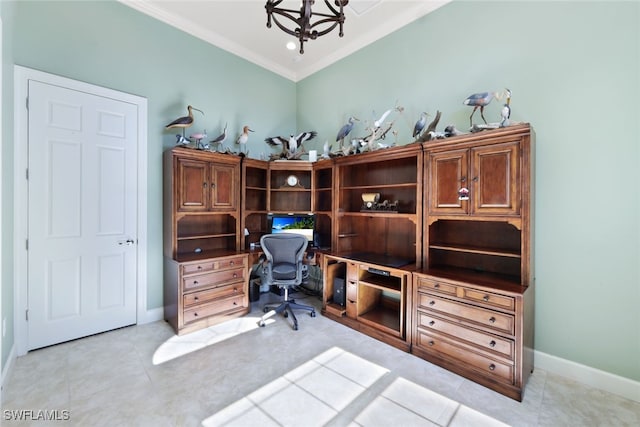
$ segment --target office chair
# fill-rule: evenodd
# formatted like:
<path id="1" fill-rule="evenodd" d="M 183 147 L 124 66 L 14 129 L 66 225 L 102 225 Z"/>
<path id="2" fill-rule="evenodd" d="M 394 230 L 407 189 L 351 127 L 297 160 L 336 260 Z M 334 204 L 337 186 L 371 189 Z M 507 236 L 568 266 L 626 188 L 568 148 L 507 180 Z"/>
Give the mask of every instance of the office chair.
<path id="1" fill-rule="evenodd" d="M 284 299 L 281 304 L 276 307 L 267 306 L 263 309 L 266 314 L 258 322 L 259 326 L 265 326 L 265 320 L 279 313 L 283 313 L 284 317 L 292 316 L 294 330 L 298 330 L 298 324 L 293 309 L 301 309 L 309 311 L 311 317 L 316 317 L 315 307 L 295 303 L 294 299 L 289 299 L 288 294 L 289 288 L 301 284 L 303 272 L 303 258 L 308 242 L 307 238 L 303 235 L 291 233 L 264 234 L 260 239 L 261 247 L 266 257 L 264 264 L 265 276 L 269 279 L 270 283 L 284 289 Z"/>

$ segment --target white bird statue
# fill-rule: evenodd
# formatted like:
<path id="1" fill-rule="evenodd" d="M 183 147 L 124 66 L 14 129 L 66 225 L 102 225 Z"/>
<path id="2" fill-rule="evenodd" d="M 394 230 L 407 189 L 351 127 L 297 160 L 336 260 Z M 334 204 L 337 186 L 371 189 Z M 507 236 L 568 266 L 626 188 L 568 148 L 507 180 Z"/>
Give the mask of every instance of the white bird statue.
<path id="1" fill-rule="evenodd" d="M 176 144 L 185 145 L 186 145 L 190 144 L 190 141 L 182 135 L 178 134 L 176 134 Z"/>
<path id="2" fill-rule="evenodd" d="M 326 159 L 330 158 L 331 145 L 328 142 L 328 140 L 326 140 L 323 146 L 323 152 L 322 157 Z"/>
<path id="3" fill-rule="evenodd" d="M 306 131 L 308 132 L 303 132 L 296 136 L 292 135 L 288 138 L 282 137 L 283 136 L 269 137 L 265 138 L 266 143 L 272 146 L 276 146 L 281 145 L 283 148 L 283 152 L 288 151 L 287 157 L 290 157 L 296 154 L 296 153 L 303 142 L 308 141 L 314 138 L 318 133 L 314 131 Z"/>
<path id="4" fill-rule="evenodd" d="M 237 137 L 236 144 L 240 144 L 240 151 L 241 153 L 245 153 L 246 148 L 246 144 L 248 140 L 249 136 L 248 132 L 254 132 L 250 127 L 245 125 L 242 132 L 238 138 Z"/>
<path id="5" fill-rule="evenodd" d="M 219 147 L 223 144 L 226 139 L 227 135 L 226 131 L 227 129 L 227 124 L 225 124 L 222 134 L 210 141 L 210 143 L 215 145 L 216 147 L 216 151 L 219 151 Z"/>
<path id="6" fill-rule="evenodd" d="M 501 111 L 501 116 L 500 127 L 502 127 L 509 126 L 510 122 L 511 106 L 510 108 L 511 91 L 508 89 L 506 89 L 506 102 L 503 107 Z"/>

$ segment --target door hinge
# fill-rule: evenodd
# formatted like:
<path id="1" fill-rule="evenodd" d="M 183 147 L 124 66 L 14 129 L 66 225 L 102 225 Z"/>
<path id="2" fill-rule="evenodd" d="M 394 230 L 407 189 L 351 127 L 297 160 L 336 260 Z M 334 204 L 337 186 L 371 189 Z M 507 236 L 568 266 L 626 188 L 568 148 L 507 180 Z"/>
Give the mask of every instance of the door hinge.
<path id="1" fill-rule="evenodd" d="M 29 310 L 27 308 L 25 311 L 26 322 L 27 321 L 29 320 L 28 313 Z"/>
<path id="2" fill-rule="evenodd" d="M 29 243 L 27 238 L 25 241 L 25 248 L 28 252 L 29 248 Z"/>
<path id="3" fill-rule="evenodd" d="M 27 110 L 29 110 L 29 97 L 26 97 L 25 105 Z"/>
<path id="4" fill-rule="evenodd" d="M 25 174 L 26 180 L 29 180 L 29 171 L 28 167 L 25 171 Z"/>

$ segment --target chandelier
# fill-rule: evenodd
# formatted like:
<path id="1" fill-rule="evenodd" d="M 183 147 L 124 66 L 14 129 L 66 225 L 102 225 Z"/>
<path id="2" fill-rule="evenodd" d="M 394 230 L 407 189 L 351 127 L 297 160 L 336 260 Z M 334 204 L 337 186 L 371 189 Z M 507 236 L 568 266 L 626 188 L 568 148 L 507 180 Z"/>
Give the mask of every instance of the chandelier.
<path id="1" fill-rule="evenodd" d="M 272 24 L 272 20 L 281 30 L 288 34 L 295 36 L 300 41 L 300 54 L 304 54 L 304 43 L 310 39 L 313 40 L 330 32 L 339 24 L 339 36 L 343 38 L 343 25 L 345 18 L 342 8 L 348 4 L 348 0 L 335 0 L 336 9 L 326 0 L 323 1 L 333 14 L 312 12 L 311 8 L 315 1 L 313 0 L 303 0 L 299 11 L 290 9 L 280 8 L 278 7 L 283 0 L 268 0 L 265 6 L 267 14 L 267 28 L 271 28 Z M 289 22 L 283 19 L 284 22 L 296 27 L 292 30 L 281 22 L 279 17 L 286 18 Z M 315 18 L 315 22 L 311 21 Z"/>

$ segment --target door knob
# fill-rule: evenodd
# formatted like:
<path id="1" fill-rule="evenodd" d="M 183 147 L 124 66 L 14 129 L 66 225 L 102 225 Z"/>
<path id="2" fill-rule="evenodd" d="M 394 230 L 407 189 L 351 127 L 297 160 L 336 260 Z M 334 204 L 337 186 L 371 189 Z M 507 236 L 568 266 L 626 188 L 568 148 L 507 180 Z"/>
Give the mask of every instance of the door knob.
<path id="1" fill-rule="evenodd" d="M 128 240 L 120 241 L 118 243 L 119 245 L 123 245 L 130 246 L 136 243 L 135 242 L 133 239 L 126 239 Z"/>

